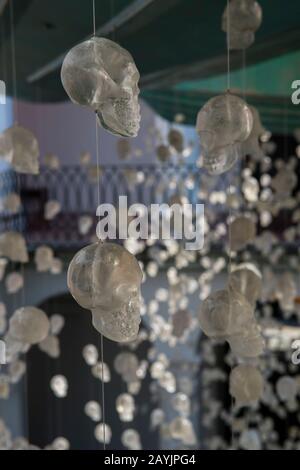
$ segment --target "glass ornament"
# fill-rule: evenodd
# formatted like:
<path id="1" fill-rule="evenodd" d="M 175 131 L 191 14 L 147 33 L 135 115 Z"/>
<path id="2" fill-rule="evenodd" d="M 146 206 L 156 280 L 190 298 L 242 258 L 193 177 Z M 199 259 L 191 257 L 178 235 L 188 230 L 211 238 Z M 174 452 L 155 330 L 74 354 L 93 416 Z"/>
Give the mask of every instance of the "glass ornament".
<path id="1" fill-rule="evenodd" d="M 177 129 L 170 129 L 169 133 L 168 134 L 168 141 L 171 147 L 178 153 L 182 153 L 184 148 L 184 137 L 182 132 Z"/>
<path id="2" fill-rule="evenodd" d="M 245 359 L 246 358 L 254 358 L 258 357 L 263 354 L 265 347 L 265 342 L 262 336 L 260 327 L 254 321 L 248 325 L 248 327 L 240 335 L 227 337 L 227 340 L 230 346 L 232 352 L 236 357 Z"/>
<path id="3" fill-rule="evenodd" d="M 39 164 L 38 160 L 39 154 L 39 147 L 38 142 L 34 135 L 29 130 L 17 125 L 14 125 L 0 134 L 0 157 L 10 164 L 11 164 L 15 171 L 19 173 L 35 174 L 39 174 Z"/>
<path id="4" fill-rule="evenodd" d="M 92 227 L 93 223 L 93 218 L 90 216 L 81 216 L 78 221 L 78 229 L 80 234 L 84 236 L 85 235 L 87 235 Z"/>
<path id="5" fill-rule="evenodd" d="M 0 256 L 8 257 L 11 261 L 25 263 L 29 260 L 26 244 L 24 237 L 20 233 L 11 231 L 9 232 L 5 232 L 0 235 Z"/>
<path id="6" fill-rule="evenodd" d="M 45 272 L 50 270 L 53 262 L 54 254 L 52 248 L 42 245 L 37 248 L 35 252 L 34 261 L 36 265 L 36 268 L 38 272 Z"/>
<path id="7" fill-rule="evenodd" d="M 169 426 L 170 433 L 172 438 L 180 440 L 186 445 L 190 446 L 194 446 L 197 442 L 195 433 L 192 422 L 188 418 L 182 417 L 177 417 L 172 420 Z"/>
<path id="8" fill-rule="evenodd" d="M 9 364 L 8 371 L 11 383 L 18 383 L 23 376 L 26 370 L 26 363 L 23 361 L 19 360 L 15 360 Z"/>
<path id="9" fill-rule="evenodd" d="M 42 341 L 48 336 L 50 324 L 47 316 L 42 310 L 31 306 L 23 307 L 16 310 L 10 319 L 9 324 L 9 334 L 16 340 L 22 343 L 34 344 L 38 343 Z"/>
<path id="10" fill-rule="evenodd" d="M 295 399 L 297 395 L 299 390 L 297 382 L 294 377 L 286 376 L 282 376 L 277 380 L 276 385 L 276 392 L 281 401 L 286 402 L 287 402 L 291 401 Z"/>
<path id="11" fill-rule="evenodd" d="M 222 30 L 227 33 L 227 40 L 231 50 L 241 50 L 249 47 L 255 42 L 255 33 L 261 25 L 262 21 L 262 10 L 258 2 L 254 0 L 231 0 L 229 4 L 226 7 L 222 19 Z M 229 19 L 227 18 L 229 13 Z"/>
<path id="12" fill-rule="evenodd" d="M 233 268 L 229 276 L 228 284 L 231 290 L 238 292 L 245 297 L 250 304 L 254 306 L 259 299 L 261 295 L 262 291 L 262 276 L 256 266 L 251 263 L 243 263 Z"/>
<path id="13" fill-rule="evenodd" d="M 117 373 L 119 373 L 124 381 L 127 383 L 134 382 L 137 380 L 137 373 L 139 366 L 139 362 L 137 357 L 134 353 L 128 352 L 120 352 L 116 357 L 114 363 L 114 367 Z"/>
<path id="14" fill-rule="evenodd" d="M 51 220 L 55 218 L 59 213 L 61 210 L 61 204 L 57 201 L 53 200 L 49 200 L 45 205 L 44 210 L 44 218 L 47 220 Z"/>
<path id="15" fill-rule="evenodd" d="M 172 325 L 172 334 L 178 339 L 183 337 L 184 333 L 186 333 L 191 326 L 192 324 L 192 317 L 189 311 L 185 309 L 180 309 L 175 312 L 171 317 Z"/>
<path id="16" fill-rule="evenodd" d="M 273 177 L 271 182 L 271 186 L 275 193 L 277 197 L 288 197 L 292 192 L 296 186 L 298 180 L 297 175 L 293 169 L 286 167 L 282 167 L 278 172 L 275 177 Z"/>
<path id="17" fill-rule="evenodd" d="M 59 157 L 53 154 L 46 154 L 44 158 L 44 162 L 47 167 L 52 170 L 58 170 L 60 167 L 60 162 Z"/>
<path id="18" fill-rule="evenodd" d="M 56 397 L 61 398 L 63 398 L 67 396 L 68 390 L 68 382 L 65 376 L 61 375 L 57 375 L 53 376 L 50 382 L 50 387 Z"/>
<path id="19" fill-rule="evenodd" d="M 91 345 L 87 345 L 84 347 L 82 352 L 84 359 L 89 366 L 93 366 L 97 364 L 98 358 L 98 350 L 95 345 L 89 344 Z"/>
<path id="20" fill-rule="evenodd" d="M 97 242 L 82 249 L 76 254 L 70 264 L 68 271 L 68 286 L 72 295 L 79 305 L 92 311 L 92 319 L 94 327 L 107 338 L 119 342 L 127 342 L 132 341 L 137 337 L 140 321 L 140 285 L 142 281 L 142 272 L 136 258 L 124 248 L 117 244 Z"/>
<path id="21" fill-rule="evenodd" d="M 63 328 L 65 324 L 65 320 L 63 316 L 59 314 L 55 314 L 50 317 L 50 328 L 52 335 L 58 335 L 61 331 Z"/>
<path id="22" fill-rule="evenodd" d="M 172 399 L 172 405 L 175 411 L 182 415 L 189 415 L 191 410 L 191 403 L 190 399 L 186 394 L 182 393 L 176 393 Z"/>
<path id="23" fill-rule="evenodd" d="M 129 422 L 133 421 L 135 409 L 135 406 L 134 399 L 131 394 L 125 393 L 118 395 L 116 402 L 116 409 L 119 415 L 120 420 L 123 422 Z"/>
<path id="24" fill-rule="evenodd" d="M 211 99 L 205 104 L 198 114 L 197 118 L 196 129 L 200 137 L 200 144 L 203 157 L 203 165 L 211 174 L 216 175 L 221 174 L 229 170 L 235 163 L 240 155 L 240 144 L 248 138 L 252 130 L 253 122 L 252 114 L 246 103 L 240 98 L 228 92 Z"/>
<path id="25" fill-rule="evenodd" d="M 5 282 L 6 290 L 8 294 L 12 294 L 16 293 L 21 289 L 23 288 L 24 284 L 24 280 L 23 275 L 17 272 L 13 272 L 9 274 L 8 274 L 5 280 Z"/>
<path id="26" fill-rule="evenodd" d="M 56 275 L 61 274 L 63 269 L 63 261 L 58 258 L 54 257 L 52 261 L 50 269 L 50 273 Z"/>
<path id="27" fill-rule="evenodd" d="M 203 301 L 198 315 L 200 326 L 203 331 L 208 337 L 216 339 L 224 340 L 232 336 L 242 335 L 254 321 L 253 309 L 244 296 L 235 291 L 227 289 L 223 289 L 211 294 Z"/>
<path id="28" fill-rule="evenodd" d="M 66 438 L 62 437 L 59 437 L 55 438 L 51 446 L 52 449 L 58 451 L 65 451 L 70 449 L 70 443 Z"/>
<path id="29" fill-rule="evenodd" d="M 171 155 L 170 149 L 169 146 L 162 144 L 160 144 L 156 149 L 156 153 L 158 160 L 159 160 L 163 163 L 168 161 L 170 159 Z"/>
<path id="30" fill-rule="evenodd" d="M 240 437 L 239 442 L 240 446 L 245 450 L 258 451 L 262 449 L 262 444 L 260 436 L 258 432 L 254 429 L 248 429 L 243 431 Z"/>
<path id="31" fill-rule="evenodd" d="M 43 341 L 39 343 L 39 349 L 44 352 L 50 357 L 54 359 L 58 358 L 60 355 L 60 348 L 59 341 L 57 337 L 52 335 L 48 335 Z"/>
<path id="32" fill-rule="evenodd" d="M 101 125 L 111 133 L 125 137 L 137 137 L 140 125 L 140 108 L 138 100 L 139 91 L 138 84 L 140 76 L 133 59 L 130 53 L 114 42 L 105 38 L 94 37 L 89 40 L 79 44 L 70 50 L 64 59 L 61 71 L 61 77 L 62 83 L 70 99 L 76 104 L 89 107 L 97 113 Z"/>
<path id="33" fill-rule="evenodd" d="M 99 423 L 95 428 L 94 433 L 96 440 L 100 442 L 100 443 L 104 443 L 105 441 L 105 444 L 109 445 L 111 441 L 112 435 L 111 427 L 107 424 L 103 423 Z"/>
<path id="34" fill-rule="evenodd" d="M 255 367 L 251 365 L 247 364 L 240 364 L 231 371 L 230 376 L 230 392 L 231 396 L 235 399 L 238 405 L 248 405 L 257 402 L 262 396 L 264 388 L 264 380 L 259 370 Z"/>
<path id="35" fill-rule="evenodd" d="M 121 441 L 124 446 L 130 450 L 142 450 L 142 447 L 139 433 L 136 430 L 132 429 L 128 429 L 124 431 L 123 432 L 121 436 Z"/>
<path id="36" fill-rule="evenodd" d="M 245 215 L 241 215 L 236 217 L 230 222 L 229 227 L 230 236 L 229 240 L 230 244 L 230 249 L 233 251 L 238 251 L 246 247 L 249 243 L 253 242 L 256 236 L 256 225 L 254 221 L 249 217 Z"/>
<path id="37" fill-rule="evenodd" d="M 84 411 L 87 416 L 93 421 L 95 422 L 99 422 L 101 420 L 102 416 L 102 411 L 100 406 L 98 402 L 94 401 L 91 401 L 87 402 L 84 408 Z"/>
<path id="38" fill-rule="evenodd" d="M 5 211 L 7 211 L 13 214 L 14 214 L 18 213 L 21 207 L 21 199 L 19 195 L 15 193 L 9 193 L 4 199 L 1 205 L 1 209 Z"/>
<path id="39" fill-rule="evenodd" d="M 105 362 L 97 362 L 94 366 L 93 364 L 92 370 L 91 370 L 94 377 L 106 383 L 110 382 L 111 378 L 111 375 L 109 367 Z"/>

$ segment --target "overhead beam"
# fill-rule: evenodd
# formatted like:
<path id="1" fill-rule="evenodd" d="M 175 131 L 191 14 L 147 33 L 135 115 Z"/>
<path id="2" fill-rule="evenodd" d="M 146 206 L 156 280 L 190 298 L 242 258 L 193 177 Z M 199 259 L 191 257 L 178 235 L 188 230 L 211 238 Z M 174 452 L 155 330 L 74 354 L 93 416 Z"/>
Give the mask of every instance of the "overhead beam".
<path id="1" fill-rule="evenodd" d="M 190 64 L 185 64 L 155 72 L 141 77 L 141 87 L 147 89 L 166 88 L 187 80 L 198 80 L 224 74 L 227 70 L 227 54 L 225 54 Z M 293 51 L 299 50 L 300 46 L 300 29 L 283 32 L 258 43 L 257 43 L 247 50 L 247 66 L 268 60 Z M 231 71 L 240 69 L 243 64 L 240 51 L 231 51 Z"/>
<path id="2" fill-rule="evenodd" d="M 173 4 L 177 3 L 179 0 L 135 0 L 134 2 L 120 12 L 106 23 L 98 28 L 96 31 L 96 36 L 108 36 L 117 31 L 122 27 L 127 25 L 147 8 L 153 4 L 156 4 L 158 13 L 167 9 Z M 62 65 L 64 58 L 68 51 L 65 52 L 47 64 L 28 76 L 26 80 L 29 83 L 33 83 L 48 75 L 56 70 Z M 92 36 L 82 39 L 84 40 L 88 39 Z"/>

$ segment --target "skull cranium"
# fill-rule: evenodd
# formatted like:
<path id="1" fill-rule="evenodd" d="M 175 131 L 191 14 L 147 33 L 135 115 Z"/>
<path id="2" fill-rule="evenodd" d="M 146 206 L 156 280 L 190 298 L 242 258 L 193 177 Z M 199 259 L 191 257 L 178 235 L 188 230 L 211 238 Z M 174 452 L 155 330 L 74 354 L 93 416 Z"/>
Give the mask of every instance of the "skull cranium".
<path id="1" fill-rule="evenodd" d="M 126 137 L 136 137 L 140 124 L 140 108 L 138 100 L 139 91 L 138 84 L 140 75 L 132 57 L 127 51 L 113 41 L 103 38 L 94 37 L 71 49 L 66 56 L 61 69 L 61 79 L 64 87 L 71 100 L 75 103 L 92 108 L 97 114 L 100 122 L 103 127 L 114 134 Z"/>

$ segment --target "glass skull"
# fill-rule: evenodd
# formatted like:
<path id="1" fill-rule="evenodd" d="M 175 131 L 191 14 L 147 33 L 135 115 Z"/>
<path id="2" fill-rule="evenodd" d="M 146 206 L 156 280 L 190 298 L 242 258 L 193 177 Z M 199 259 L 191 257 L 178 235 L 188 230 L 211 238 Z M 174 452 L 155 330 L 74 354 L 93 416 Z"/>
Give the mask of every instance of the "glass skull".
<path id="1" fill-rule="evenodd" d="M 67 280 L 70 292 L 79 305 L 92 311 L 92 319 L 95 329 L 109 339 L 119 342 L 126 342 L 133 341 L 138 334 L 140 321 L 140 287 L 142 279 L 142 272 L 136 258 L 119 244 L 97 242 L 82 249 L 75 255 L 69 266 Z"/>
<path id="2" fill-rule="evenodd" d="M 38 142 L 34 135 L 29 130 L 17 125 L 14 125 L 0 134 L 0 157 L 12 165 L 15 171 L 19 173 L 32 174 L 39 174 L 39 147 Z"/>
<path id="3" fill-rule="evenodd" d="M 231 289 L 224 289 L 212 293 L 202 304 L 199 313 L 199 317 L 200 327 L 208 337 L 216 339 L 224 340 L 232 336 L 242 335 L 255 321 L 254 316 L 253 309 L 243 295 Z"/>
<path id="4" fill-rule="evenodd" d="M 255 34 L 262 22 L 262 10 L 258 2 L 254 0 L 231 0 L 229 4 L 225 9 L 222 20 L 222 30 L 227 33 L 229 46 L 233 50 L 239 50 L 246 49 L 254 43 L 255 38 Z M 230 16 L 228 21 L 228 12 Z"/>
<path id="5" fill-rule="evenodd" d="M 44 340 L 48 336 L 50 325 L 47 315 L 40 309 L 30 306 L 17 309 L 12 316 L 9 322 L 9 332 L 12 337 L 16 340 L 22 343 L 29 344 L 36 344 Z"/>
<path id="6" fill-rule="evenodd" d="M 200 143 L 203 156 L 203 166 L 212 174 L 221 174 L 229 170 L 235 163 L 239 157 L 240 153 L 240 144 L 248 138 L 251 132 L 253 124 L 253 116 L 247 104 L 240 98 L 228 92 L 211 99 L 205 104 L 198 114 L 197 118 L 196 129 L 200 137 Z"/>
<path id="7" fill-rule="evenodd" d="M 138 100 L 139 90 L 138 84 L 140 75 L 132 57 L 125 49 L 109 39 L 94 37 L 89 40 L 79 44 L 70 50 L 64 60 L 61 71 L 61 81 L 67 93 L 73 103 L 89 107 L 97 113 L 100 123 L 105 129 L 114 134 L 125 137 L 137 137 L 140 125 L 140 108 Z"/>

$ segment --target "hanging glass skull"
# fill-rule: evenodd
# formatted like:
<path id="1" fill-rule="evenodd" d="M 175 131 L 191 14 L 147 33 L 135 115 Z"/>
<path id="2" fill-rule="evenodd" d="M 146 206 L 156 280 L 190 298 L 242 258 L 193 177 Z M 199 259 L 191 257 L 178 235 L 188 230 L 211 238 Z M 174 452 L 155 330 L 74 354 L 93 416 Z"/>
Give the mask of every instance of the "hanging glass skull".
<path id="1" fill-rule="evenodd" d="M 127 342 L 132 341 L 137 337 L 140 321 L 140 286 L 142 279 L 142 272 L 136 258 L 120 245 L 109 243 L 98 242 L 84 248 L 77 253 L 71 262 L 68 271 L 68 286 L 72 295 L 81 307 L 92 310 L 93 324 L 97 331 L 112 340 L 119 342 Z"/>
<path id="2" fill-rule="evenodd" d="M 230 249 L 233 251 L 237 251 L 242 249 L 246 247 L 248 243 L 253 242 L 256 236 L 256 225 L 252 218 L 246 215 L 241 215 L 236 217 L 231 221 L 229 226 L 230 236 Z"/>
<path id="3" fill-rule="evenodd" d="M 255 33 L 259 28 L 262 22 L 262 10 L 258 2 L 254 0 L 231 0 L 225 9 L 222 20 L 222 30 L 227 33 L 227 38 L 230 49 L 237 50 L 246 49 L 254 43 L 255 37 Z M 228 17 L 228 12 L 229 14 L 229 20 Z"/>
<path id="4" fill-rule="evenodd" d="M 114 134 L 126 137 L 137 137 L 140 125 L 140 108 L 138 100 L 139 90 L 138 86 L 139 74 L 133 59 L 130 53 L 110 39 L 94 37 L 78 45 L 69 51 L 64 60 L 61 71 L 61 77 L 62 83 L 71 100 L 76 104 L 89 107 L 97 113 L 101 125 L 107 130 Z"/>
<path id="5" fill-rule="evenodd" d="M 4 256 L 10 259 L 11 261 L 25 263 L 29 260 L 25 239 L 20 233 L 16 232 L 6 232 L 0 235 L 0 256 Z"/>
<path id="6" fill-rule="evenodd" d="M 10 319 L 9 324 L 9 333 L 13 339 L 17 340 L 21 343 L 30 344 L 35 344 L 40 342 L 44 340 L 48 335 L 50 326 L 48 318 L 46 314 L 41 310 L 37 308 L 29 306 L 31 307 L 23 307 L 16 310 Z"/>
<path id="7" fill-rule="evenodd" d="M 251 365 L 247 364 L 240 364 L 231 371 L 230 378 L 230 393 L 235 399 L 239 405 L 247 405 L 255 402 L 259 400 L 263 393 L 264 385 L 264 381 L 262 376 L 259 370 L 255 367 Z"/>
<path id="8" fill-rule="evenodd" d="M 199 317 L 200 327 L 208 337 L 216 339 L 224 340 L 232 336 L 241 335 L 254 321 L 253 310 L 251 306 L 243 296 L 237 292 L 230 289 L 226 289 L 214 292 L 202 303 L 199 313 Z"/>
<path id="9" fill-rule="evenodd" d="M 243 263 L 234 268 L 231 272 L 229 278 L 228 284 L 232 290 L 236 291 L 243 295 L 251 305 L 255 306 L 256 302 L 260 298 L 262 290 L 262 276 L 256 266 L 250 263 Z"/>
<path id="10" fill-rule="evenodd" d="M 39 174 L 39 164 L 38 160 L 39 154 L 39 146 L 37 141 L 33 134 L 29 130 L 17 125 L 14 125 L 0 134 L 0 158 L 2 158 L 10 164 L 11 164 L 16 172 L 20 173 Z"/>
<path id="11" fill-rule="evenodd" d="M 228 171 L 235 163 L 240 155 L 240 144 L 248 138 L 251 132 L 253 124 L 253 119 L 251 111 L 245 102 L 240 98 L 228 92 L 227 93 L 217 96 L 209 100 L 198 113 L 196 129 L 200 137 L 200 144 L 203 157 L 203 166 L 207 169 L 209 173 L 217 175 Z"/>
<path id="12" fill-rule="evenodd" d="M 38 247 L 35 252 L 34 260 L 36 265 L 36 268 L 38 272 L 45 272 L 51 269 L 51 267 L 53 262 L 54 254 L 52 248 L 43 245 L 43 246 Z"/>

